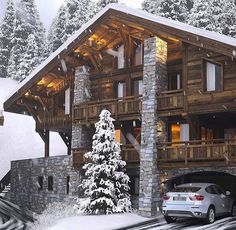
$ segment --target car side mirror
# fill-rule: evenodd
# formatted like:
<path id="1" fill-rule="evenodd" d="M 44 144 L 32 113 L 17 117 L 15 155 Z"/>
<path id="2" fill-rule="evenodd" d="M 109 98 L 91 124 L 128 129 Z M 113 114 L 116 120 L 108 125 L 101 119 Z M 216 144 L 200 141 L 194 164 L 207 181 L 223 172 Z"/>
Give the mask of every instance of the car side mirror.
<path id="1" fill-rule="evenodd" d="M 226 191 L 226 196 L 230 196 L 231 192 L 230 194 L 230 191 Z"/>

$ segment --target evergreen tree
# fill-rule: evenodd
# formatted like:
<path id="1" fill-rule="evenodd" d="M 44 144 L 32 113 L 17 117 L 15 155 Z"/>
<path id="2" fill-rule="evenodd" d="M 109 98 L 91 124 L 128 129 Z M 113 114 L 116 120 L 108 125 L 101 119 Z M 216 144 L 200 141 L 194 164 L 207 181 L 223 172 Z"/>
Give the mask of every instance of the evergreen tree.
<path id="1" fill-rule="evenodd" d="M 13 32 L 12 47 L 10 56 L 7 70 L 10 77 L 16 80 L 20 81 L 30 74 L 35 67 L 41 62 L 43 58 L 44 42 L 44 29 L 39 19 L 39 15 L 36 9 L 35 5 L 34 0 L 21 0 L 21 1 L 16 12 L 13 27 Z"/>
<path id="2" fill-rule="evenodd" d="M 199 28 L 203 28 L 204 29 L 208 27 L 209 29 L 212 22 L 210 17 L 211 16 L 206 14 L 211 10 L 209 8 L 211 7 L 210 0 L 195 0 L 194 3 L 193 7 L 191 10 L 191 12 L 188 21 L 189 24 Z M 213 29 L 213 25 L 211 28 Z"/>
<path id="3" fill-rule="evenodd" d="M 14 25 L 15 13 L 13 2 L 12 0 L 8 0 L 6 4 L 6 7 L 5 14 L 2 21 L 0 29 L 0 76 L 1 78 L 8 77 L 7 70 L 10 54 L 12 47 L 13 30 Z"/>
<path id="4" fill-rule="evenodd" d="M 236 38 L 236 16 L 235 14 L 236 10 L 236 6 L 234 2 L 234 0 L 226 0 L 224 1 L 223 12 L 222 17 L 219 19 L 221 23 L 221 28 L 222 28 L 221 32 L 226 35 Z"/>
<path id="5" fill-rule="evenodd" d="M 158 11 L 160 4 L 161 0 L 144 0 L 142 3 L 142 9 L 148 12 L 153 14 L 158 15 Z"/>
<path id="6" fill-rule="evenodd" d="M 63 35 L 64 37 L 65 31 L 65 25 L 66 17 L 65 19 L 66 12 L 66 8 L 63 4 L 60 8 L 56 17 L 53 21 L 48 33 L 48 54 L 52 53 L 53 52 L 59 48 L 64 42 Z"/>
<path id="7" fill-rule="evenodd" d="M 101 9 L 105 7 L 109 4 L 114 3 L 118 3 L 118 0 L 99 0 L 97 3 L 98 11 L 102 10 Z"/>
<path id="8" fill-rule="evenodd" d="M 145 0 L 142 5 L 143 9 L 151 13 L 164 17 L 175 20 L 183 22 L 186 22 L 187 17 L 188 13 L 188 8 L 186 0 L 161 0 L 157 1 L 151 0 Z"/>
<path id="9" fill-rule="evenodd" d="M 129 187 L 129 177 L 125 173 L 125 162 L 121 160 L 120 151 L 120 145 L 115 142 L 115 132 L 112 118 L 110 117 L 111 113 L 107 110 L 103 110 L 100 115 L 100 121 L 95 124 L 96 130 L 93 139 L 92 151 L 85 154 L 85 156 L 91 162 L 84 165 L 86 179 L 83 179 L 82 186 L 85 190 L 85 194 L 89 199 L 84 212 L 97 214 L 101 213 L 106 214 L 117 212 L 125 212 L 129 211 L 131 206 L 130 197 L 128 193 Z"/>
<path id="10" fill-rule="evenodd" d="M 65 28 L 65 34 L 63 38 L 63 42 L 64 41 L 76 31 L 91 18 L 94 14 L 95 5 L 93 1 L 87 0 L 79 0 L 81 1 L 75 0 L 67 0 L 66 3 L 66 12 L 65 19 L 66 17 Z"/>

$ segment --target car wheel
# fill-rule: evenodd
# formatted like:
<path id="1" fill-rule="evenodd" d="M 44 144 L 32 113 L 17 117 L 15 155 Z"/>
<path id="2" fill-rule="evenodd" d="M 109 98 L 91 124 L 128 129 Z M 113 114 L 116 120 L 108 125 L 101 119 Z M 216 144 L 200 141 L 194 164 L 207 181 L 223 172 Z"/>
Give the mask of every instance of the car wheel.
<path id="1" fill-rule="evenodd" d="M 231 211 L 231 215 L 232 217 L 236 217 L 236 203 L 233 203 Z"/>
<path id="2" fill-rule="evenodd" d="M 164 216 L 165 219 L 167 223 L 173 223 L 177 221 L 177 218 L 176 217 Z"/>
<path id="3" fill-rule="evenodd" d="M 210 206 L 207 213 L 206 222 L 208 224 L 212 224 L 215 220 L 215 210 L 213 206 Z"/>

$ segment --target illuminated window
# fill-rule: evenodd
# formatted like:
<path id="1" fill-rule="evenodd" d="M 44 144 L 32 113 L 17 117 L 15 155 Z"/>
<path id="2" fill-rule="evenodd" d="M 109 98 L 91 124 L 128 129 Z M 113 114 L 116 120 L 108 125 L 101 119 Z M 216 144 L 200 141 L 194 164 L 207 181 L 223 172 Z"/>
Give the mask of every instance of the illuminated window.
<path id="1" fill-rule="evenodd" d="M 125 138 L 121 130 L 120 129 L 116 129 L 115 132 L 115 136 L 116 142 L 123 144 L 125 144 Z"/>
<path id="2" fill-rule="evenodd" d="M 172 124 L 171 127 L 171 136 L 172 140 L 170 141 L 175 142 L 180 142 L 189 141 L 189 124 Z"/>

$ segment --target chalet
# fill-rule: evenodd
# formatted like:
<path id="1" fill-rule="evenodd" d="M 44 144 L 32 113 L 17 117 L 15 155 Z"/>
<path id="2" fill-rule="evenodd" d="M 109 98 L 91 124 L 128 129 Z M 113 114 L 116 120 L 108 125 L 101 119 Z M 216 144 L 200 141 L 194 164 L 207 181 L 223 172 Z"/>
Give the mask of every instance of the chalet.
<path id="1" fill-rule="evenodd" d="M 232 175 L 236 174 L 236 39 L 212 32 L 199 29 L 179 22 L 155 16 L 145 12 L 114 4 L 107 7 L 87 23 L 24 80 L 4 104 L 5 111 L 30 115 L 35 119 L 37 132 L 45 143 L 45 152 L 42 158 L 11 162 L 11 200 L 20 205 L 24 205 L 34 210 L 42 210 L 49 201 L 70 200 L 79 193 L 78 186 L 83 176 L 82 166 L 85 161 L 83 154 L 91 148 L 91 139 L 99 113 L 104 108 L 108 109 L 115 119 L 116 138 L 122 145 L 122 157 L 127 163 L 127 170 L 131 180 L 131 192 L 134 204 L 138 204 L 141 214 L 149 216 L 155 214 L 163 189 L 163 182 L 179 175 L 201 171 L 227 172 Z M 49 157 L 50 132 L 58 132 L 68 149 L 67 156 Z"/>

